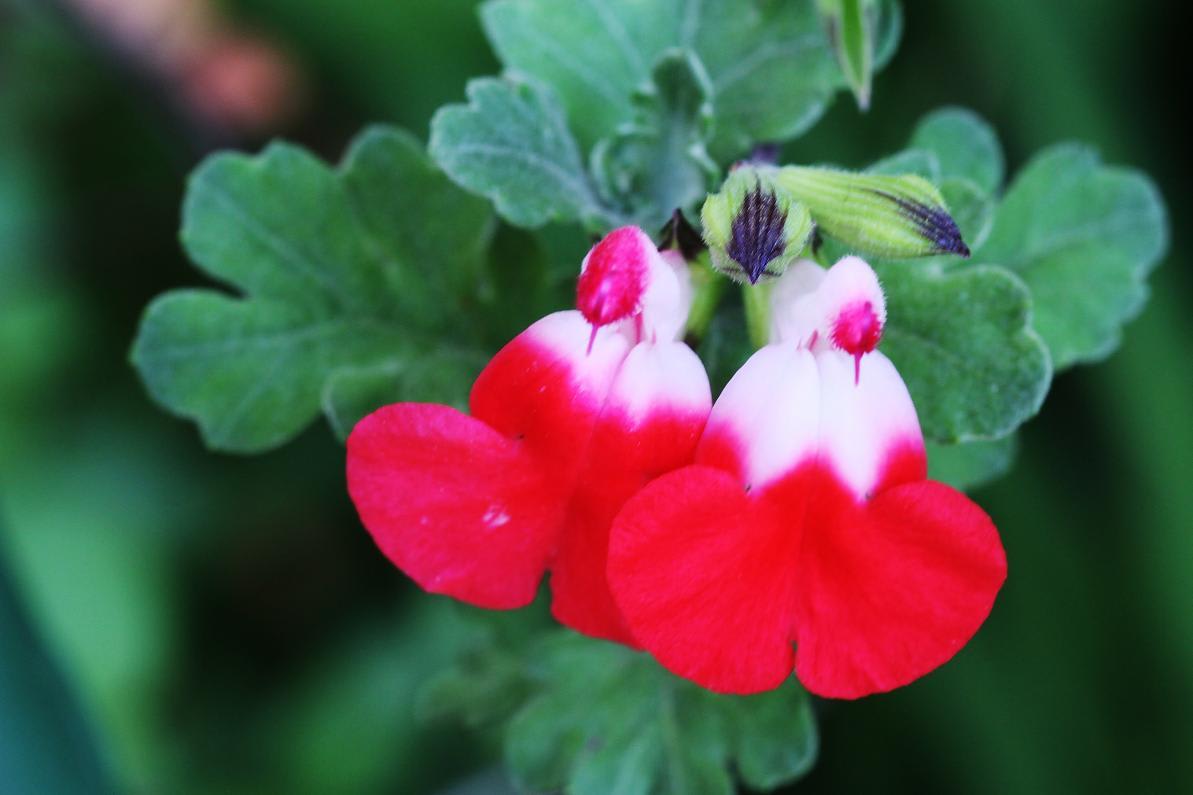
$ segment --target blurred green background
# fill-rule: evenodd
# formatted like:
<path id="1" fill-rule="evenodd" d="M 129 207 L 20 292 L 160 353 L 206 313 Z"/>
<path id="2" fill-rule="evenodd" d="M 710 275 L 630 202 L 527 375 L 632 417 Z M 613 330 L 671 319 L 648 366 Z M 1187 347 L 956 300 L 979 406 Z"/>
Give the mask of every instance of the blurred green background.
<path id="1" fill-rule="evenodd" d="M 469 0 L 342 0 L 238 0 L 221 4 L 226 22 L 280 47 L 297 91 L 275 118 L 249 126 L 212 122 L 181 101 L 178 86 L 59 2 L 0 0 L 0 793 L 503 792 L 493 736 L 417 722 L 412 705 L 418 683 L 449 660 L 465 634 L 455 607 L 423 596 L 383 560 L 359 525 L 342 485 L 343 450 L 322 423 L 273 454 L 248 458 L 207 453 L 193 428 L 153 407 L 126 360 L 141 309 L 168 287 L 203 283 L 177 243 L 178 211 L 188 170 L 213 146 L 256 148 L 270 135 L 285 135 L 336 161 L 350 136 L 368 121 L 395 121 L 424 137 L 434 108 L 462 97 L 465 78 L 497 71 Z M 905 5 L 904 39 L 892 64 L 876 80 L 872 111 L 862 116 L 845 95 L 815 130 L 788 148 L 797 159 L 860 165 L 901 146 L 918 116 L 942 104 L 965 104 L 992 120 L 1013 170 L 1042 145 L 1076 137 L 1097 145 L 1107 162 L 1136 165 L 1156 178 L 1174 220 L 1170 260 L 1153 275 L 1153 299 L 1110 361 L 1059 377 L 1041 415 L 1026 427 L 1014 472 L 975 495 L 1000 524 L 1011 575 L 986 626 L 952 664 L 908 688 L 855 703 L 820 702 L 821 760 L 797 791 L 1020 792 L 1169 792 L 1193 789 L 1193 427 L 1191 283 L 1180 254 L 1189 250 L 1189 131 L 1179 61 L 1186 36 L 1169 3 L 1098 0 L 927 0 Z"/>

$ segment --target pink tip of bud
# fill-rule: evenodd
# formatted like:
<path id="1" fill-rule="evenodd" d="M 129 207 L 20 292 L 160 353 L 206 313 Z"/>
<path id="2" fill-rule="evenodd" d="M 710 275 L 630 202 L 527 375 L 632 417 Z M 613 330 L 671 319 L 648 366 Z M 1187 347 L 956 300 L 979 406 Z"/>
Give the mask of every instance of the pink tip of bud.
<path id="1" fill-rule="evenodd" d="M 860 360 L 863 355 L 874 350 L 881 339 L 883 327 L 882 320 L 869 299 L 850 303 L 843 307 L 833 321 L 831 334 L 833 345 L 854 356 L 855 362 L 855 384 L 860 376 Z"/>
<path id="2" fill-rule="evenodd" d="M 637 227 L 622 227 L 609 233 L 590 251 L 577 285 L 577 307 L 586 319 L 596 328 L 630 317 L 640 311 L 640 303 L 647 286 L 649 241 Z"/>

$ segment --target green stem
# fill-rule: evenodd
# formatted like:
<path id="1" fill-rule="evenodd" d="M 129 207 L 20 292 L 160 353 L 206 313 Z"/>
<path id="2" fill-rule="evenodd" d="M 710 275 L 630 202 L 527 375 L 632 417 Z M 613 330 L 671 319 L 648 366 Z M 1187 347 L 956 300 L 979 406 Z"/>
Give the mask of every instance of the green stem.
<path id="1" fill-rule="evenodd" d="M 742 295 L 745 313 L 747 329 L 751 342 L 755 348 L 761 348 L 770 342 L 770 331 L 771 309 L 770 299 L 774 281 L 770 281 L 749 285 L 742 285 Z"/>
<path id="2" fill-rule="evenodd" d="M 693 289 L 693 297 L 686 327 L 686 337 L 697 342 L 704 337 L 707 332 L 723 294 L 726 280 L 713 270 L 706 250 L 689 265 Z"/>

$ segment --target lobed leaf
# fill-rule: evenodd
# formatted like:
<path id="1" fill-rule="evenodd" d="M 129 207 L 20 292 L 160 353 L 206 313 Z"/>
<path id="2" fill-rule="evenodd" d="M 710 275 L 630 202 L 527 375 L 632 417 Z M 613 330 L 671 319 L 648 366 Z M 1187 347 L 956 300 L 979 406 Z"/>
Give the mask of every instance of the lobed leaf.
<path id="1" fill-rule="evenodd" d="M 1050 348 L 1056 368 L 1103 358 L 1118 346 L 1122 325 L 1140 311 L 1148 293 L 1144 280 L 1163 254 L 1167 244 L 1167 227 L 1163 203 L 1151 180 L 1134 170 L 1104 166 L 1094 151 L 1081 145 L 1067 144 L 1049 148 L 1035 157 L 1016 178 L 997 209 L 989 238 L 975 256 L 978 261 L 997 263 L 1017 273 L 1030 288 L 1034 301 L 1034 325 Z"/>
<path id="2" fill-rule="evenodd" d="M 756 141 L 783 141 L 802 133 L 821 116 L 832 96 L 846 84 L 812 1 L 742 3 L 732 0 L 491 0 L 482 7 L 483 26 L 508 71 L 532 76 L 552 86 L 559 96 L 582 146 L 588 149 L 633 116 L 631 93 L 648 78 L 652 66 L 663 51 L 677 47 L 694 52 L 709 72 L 717 111 L 717 132 L 711 151 L 721 162 L 742 155 Z M 893 52 L 901 21 L 894 2 L 883 2 L 876 29 L 876 61 L 882 63 Z"/>
<path id="3" fill-rule="evenodd" d="M 217 449 L 251 453 L 277 446 L 300 432 L 327 402 L 330 416 L 342 435 L 361 411 L 401 398 L 461 399 L 480 360 L 480 332 L 464 321 L 493 224 L 485 203 L 454 186 L 430 163 L 416 139 L 398 131 L 374 128 L 359 136 L 338 172 L 297 147 L 276 143 L 256 157 L 225 153 L 210 158 L 192 175 L 183 211 L 182 243 L 199 268 L 244 293 L 239 298 L 212 290 L 180 290 L 161 296 L 146 309 L 131 358 L 152 396 L 172 412 L 197 420 L 206 443 Z M 401 373 L 388 390 L 373 391 L 350 412 L 343 408 L 343 382 L 354 374 L 379 371 Z"/>
<path id="4" fill-rule="evenodd" d="M 888 298 L 888 319 L 881 348 L 897 366 L 912 395 L 926 439 L 948 443 L 1003 437 L 1037 412 L 1050 385 L 1051 369 L 1048 351 L 1030 325 L 1030 294 L 1022 282 L 1004 269 L 978 266 L 945 274 L 910 263 L 881 266 L 878 271 Z"/>
<path id="5" fill-rule="evenodd" d="M 816 753 L 816 732 L 807 694 L 793 681 L 770 693 L 747 697 L 716 695 L 667 673 L 645 655 L 624 647 L 560 632 L 544 642 L 539 652 L 538 692 L 511 721 L 506 738 L 507 763 L 518 784 L 533 791 L 563 790 L 577 795 L 725 793 L 734 792 L 728 765 L 736 764 L 746 784 L 768 790 L 799 777 L 811 767 Z"/>
<path id="6" fill-rule="evenodd" d="M 432 119 L 429 151 L 441 167 L 460 185 L 493 201 L 498 213 L 513 225 L 536 228 L 550 221 L 581 222 L 598 227 L 615 226 L 621 220 L 618 214 L 601 199 L 581 160 L 581 155 L 557 100 L 549 88 L 507 79 L 484 78 L 471 81 L 467 88 L 468 104 L 442 107 Z"/>
<path id="7" fill-rule="evenodd" d="M 950 179 L 955 178 L 968 180 L 985 194 L 995 194 L 1001 186 L 1004 172 L 1004 163 L 1001 148 L 994 130 L 973 111 L 957 107 L 944 107 L 927 114 L 917 125 L 909 142 L 909 149 L 930 152 L 936 158 L 939 170 L 935 179 Z"/>
<path id="8" fill-rule="evenodd" d="M 794 680 L 769 693 L 745 697 L 713 694 L 666 672 L 644 653 L 563 631 L 552 631 L 514 653 L 491 644 L 465 655 L 458 665 L 436 677 L 424 691 L 423 708 L 438 718 L 453 713 L 471 725 L 509 720 L 504 740 L 507 768 L 520 789 L 535 792 L 562 791 L 576 795 L 638 794 L 643 795 L 727 795 L 734 792 L 732 766 L 747 786 L 766 791 L 794 780 L 811 769 L 817 750 L 817 734 L 808 696 Z"/>

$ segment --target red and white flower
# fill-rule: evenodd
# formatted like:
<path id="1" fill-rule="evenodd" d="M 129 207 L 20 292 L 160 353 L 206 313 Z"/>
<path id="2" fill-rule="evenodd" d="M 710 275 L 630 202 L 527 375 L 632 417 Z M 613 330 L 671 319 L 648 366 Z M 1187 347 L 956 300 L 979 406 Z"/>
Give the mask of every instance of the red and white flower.
<path id="1" fill-rule="evenodd" d="M 672 671 L 718 692 L 749 693 L 777 687 L 794 671 L 808 690 L 828 697 L 853 698 L 905 685 L 947 661 L 969 640 L 987 616 L 1006 573 L 1005 557 L 995 525 L 977 505 L 949 486 L 928 480 L 920 426 L 907 389 L 891 362 L 875 349 L 885 321 L 885 300 L 873 271 L 858 258 L 845 258 L 827 272 L 810 262 L 798 263 L 779 280 L 773 294 L 773 343 L 754 353 L 726 387 L 713 408 L 692 465 L 658 478 L 627 502 L 612 528 L 608 573 L 613 594 L 636 640 Z"/>
<path id="2" fill-rule="evenodd" d="M 692 297 L 686 267 L 680 258 L 659 253 L 643 231 L 629 226 L 610 233 L 586 256 L 578 286 L 576 310 L 555 313 L 537 321 L 500 351 L 478 377 L 470 394 L 470 415 L 442 405 L 404 403 L 383 407 L 358 423 L 348 441 L 347 477 L 350 494 L 367 529 L 390 560 L 425 589 L 487 608 L 506 609 L 530 604 L 545 570 L 552 570 L 553 613 L 562 622 L 586 634 L 631 642 L 609 593 L 605 574 L 609 527 L 624 502 L 655 476 L 690 463 L 712 403 L 708 380 L 698 357 L 680 340 Z"/>

